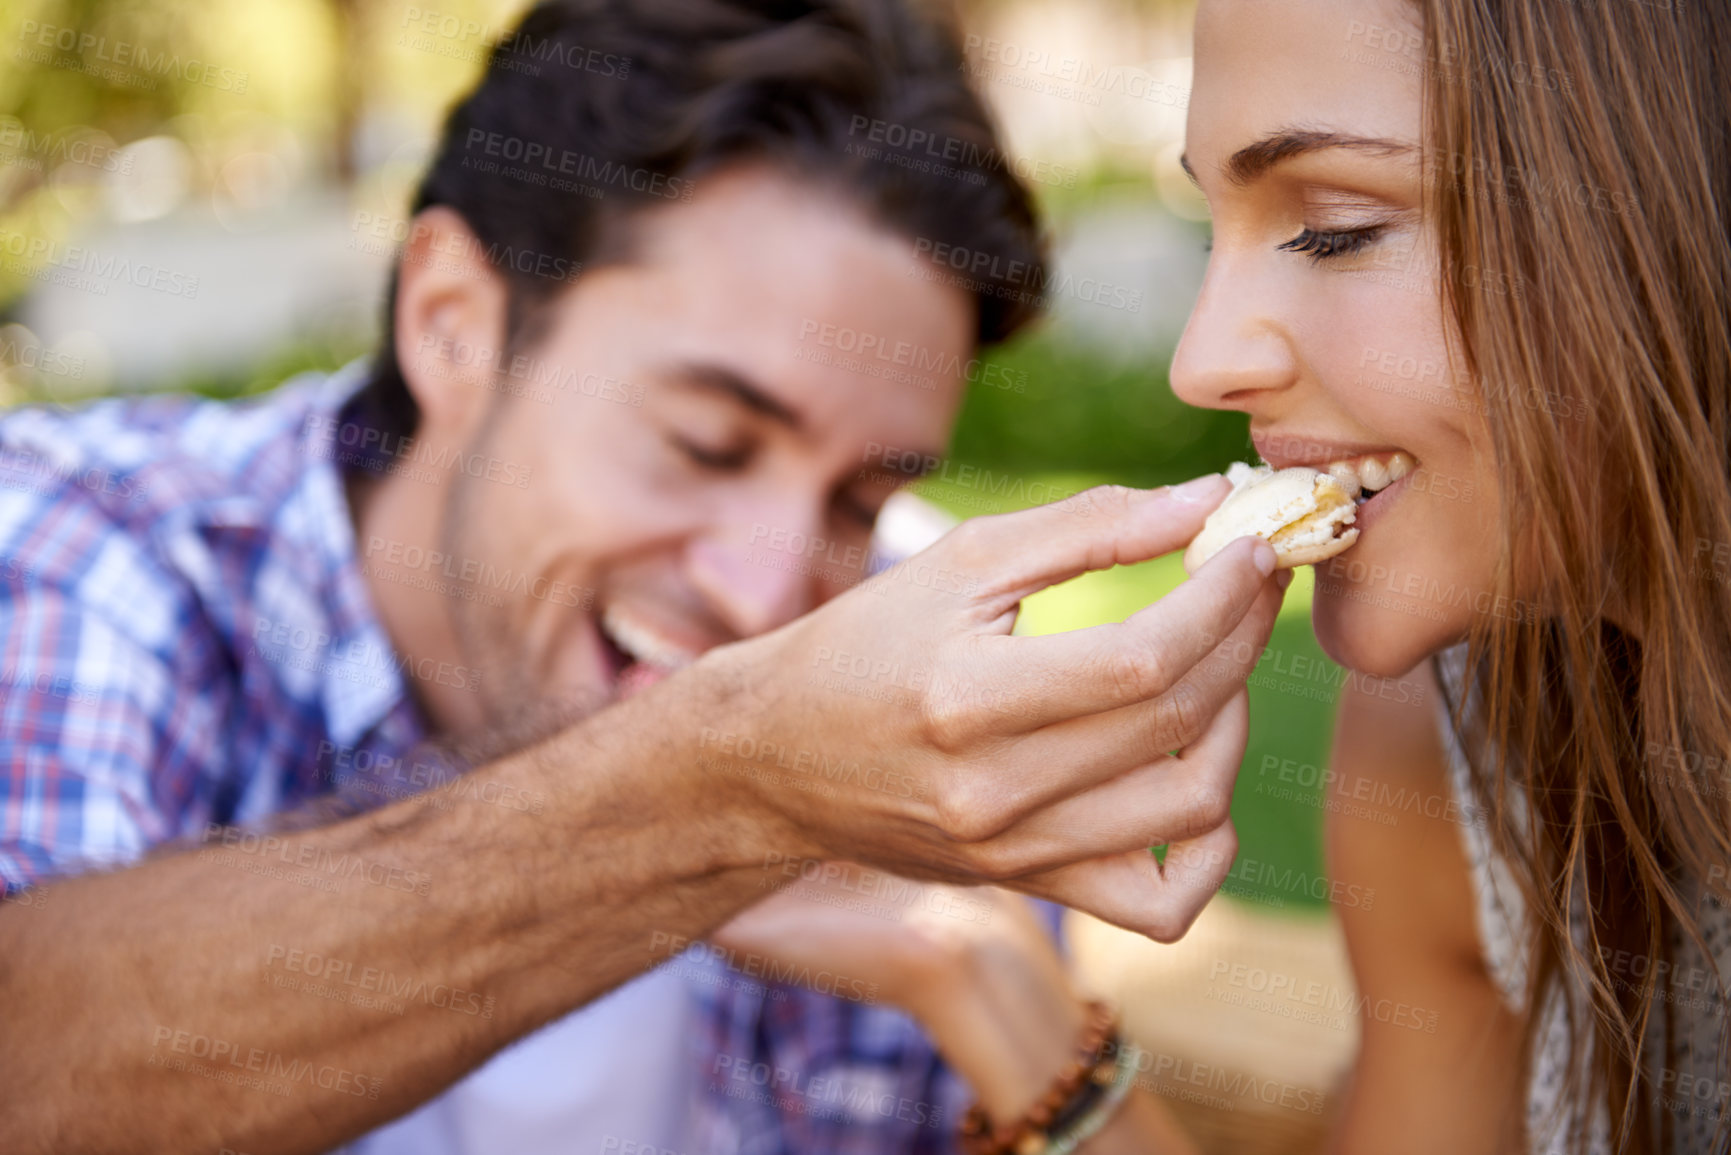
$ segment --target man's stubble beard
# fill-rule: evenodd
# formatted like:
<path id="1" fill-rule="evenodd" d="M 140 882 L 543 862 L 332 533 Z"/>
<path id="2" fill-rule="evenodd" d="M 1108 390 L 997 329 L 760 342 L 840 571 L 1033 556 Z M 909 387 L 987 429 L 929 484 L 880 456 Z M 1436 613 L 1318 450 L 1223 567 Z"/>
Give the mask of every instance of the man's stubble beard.
<path id="1" fill-rule="evenodd" d="M 511 604 L 490 605 L 479 598 L 448 598 L 450 620 L 462 665 L 481 673 L 475 691 L 481 703 L 484 722 L 481 732 L 442 736 L 442 741 L 461 751 L 465 760 L 485 761 L 515 753 L 562 731 L 609 703 L 604 690 L 575 699 L 546 694 L 531 675 L 533 664 L 519 628 L 512 620 Z M 458 471 L 447 496 L 440 534 L 440 549 L 449 557 L 488 557 L 490 547 L 479 539 L 484 503 L 480 487 L 486 480 Z M 464 452 L 465 459 L 489 449 L 501 412 L 510 401 L 497 397 Z"/>

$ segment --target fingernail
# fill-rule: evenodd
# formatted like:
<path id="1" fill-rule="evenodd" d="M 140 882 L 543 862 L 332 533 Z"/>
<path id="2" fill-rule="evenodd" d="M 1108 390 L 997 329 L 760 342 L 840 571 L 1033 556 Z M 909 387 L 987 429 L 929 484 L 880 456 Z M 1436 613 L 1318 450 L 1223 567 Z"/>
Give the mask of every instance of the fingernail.
<path id="1" fill-rule="evenodd" d="M 1176 501 L 1193 504 L 1199 504 L 1209 499 L 1216 493 L 1223 476 L 1219 473 L 1212 473 L 1169 488 L 1170 496 Z"/>
<path id="2" fill-rule="evenodd" d="M 1279 590 L 1284 591 L 1290 586 L 1294 576 L 1294 571 L 1289 569 L 1280 571 L 1276 574 L 1274 579 Z"/>
<path id="3" fill-rule="evenodd" d="M 1265 576 L 1272 574 L 1276 566 L 1278 559 L 1272 546 L 1262 539 L 1256 539 L 1252 560 L 1257 569 Z"/>

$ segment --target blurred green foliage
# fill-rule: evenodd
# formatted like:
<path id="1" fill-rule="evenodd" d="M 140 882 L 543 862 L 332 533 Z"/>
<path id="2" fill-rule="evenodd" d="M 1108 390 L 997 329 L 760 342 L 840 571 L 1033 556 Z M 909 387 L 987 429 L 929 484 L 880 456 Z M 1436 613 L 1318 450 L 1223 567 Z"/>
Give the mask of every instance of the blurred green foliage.
<path id="1" fill-rule="evenodd" d="M 1044 332 L 995 351 L 991 358 L 1011 372 L 1026 374 L 1026 393 L 990 387 L 973 387 L 965 403 L 951 448 L 957 461 L 1039 473 L 1074 472 L 1102 475 L 1115 482 L 1147 486 L 1174 482 L 1219 469 L 1250 454 L 1245 415 L 1197 409 L 1180 402 L 1167 384 L 1166 359 L 1118 361 Z"/>

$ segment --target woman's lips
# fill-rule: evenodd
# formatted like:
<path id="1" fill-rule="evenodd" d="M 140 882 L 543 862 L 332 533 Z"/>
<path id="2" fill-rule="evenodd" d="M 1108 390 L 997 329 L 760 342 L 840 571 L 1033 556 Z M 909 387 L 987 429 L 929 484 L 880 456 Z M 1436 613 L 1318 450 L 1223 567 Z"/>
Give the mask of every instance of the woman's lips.
<path id="1" fill-rule="evenodd" d="M 1263 461 L 1277 470 L 1301 466 L 1332 474 L 1350 490 L 1355 482 L 1374 491 L 1418 467 L 1414 456 L 1397 446 L 1331 440 L 1325 437 L 1293 433 L 1275 433 L 1264 430 L 1252 432 L 1251 442 Z"/>
<path id="2" fill-rule="evenodd" d="M 1353 524 L 1361 539 L 1346 550 L 1348 554 L 1362 544 L 1362 535 L 1375 526 L 1410 485 L 1420 465 L 1412 455 L 1400 449 L 1367 447 L 1289 435 L 1260 435 L 1253 439 L 1264 460 L 1277 469 L 1304 466 L 1330 475 L 1356 500 L 1356 514 Z"/>

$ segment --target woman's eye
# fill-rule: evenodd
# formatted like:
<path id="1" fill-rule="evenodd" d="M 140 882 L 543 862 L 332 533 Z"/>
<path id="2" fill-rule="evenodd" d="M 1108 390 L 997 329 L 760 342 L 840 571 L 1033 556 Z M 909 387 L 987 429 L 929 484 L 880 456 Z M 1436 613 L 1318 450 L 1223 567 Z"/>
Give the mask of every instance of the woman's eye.
<path id="1" fill-rule="evenodd" d="M 750 446 L 716 448 L 705 446 L 677 436 L 670 438 L 676 447 L 694 463 L 704 468 L 720 471 L 736 471 L 743 468 L 749 463 L 752 451 Z"/>
<path id="2" fill-rule="evenodd" d="M 1303 228 L 1297 237 L 1278 246 L 1278 250 L 1305 254 L 1318 261 L 1355 254 L 1377 239 L 1384 226 L 1377 225 L 1353 230 L 1325 231 Z"/>

